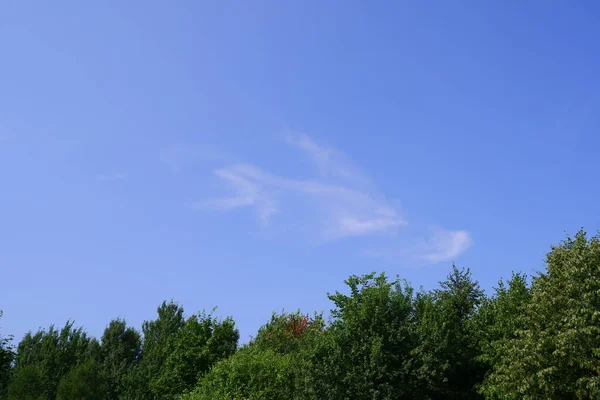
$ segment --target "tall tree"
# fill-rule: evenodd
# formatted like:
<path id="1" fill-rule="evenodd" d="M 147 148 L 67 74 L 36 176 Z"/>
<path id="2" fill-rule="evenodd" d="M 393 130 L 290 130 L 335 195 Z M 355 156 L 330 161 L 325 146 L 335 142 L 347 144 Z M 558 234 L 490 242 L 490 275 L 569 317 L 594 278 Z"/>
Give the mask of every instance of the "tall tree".
<path id="1" fill-rule="evenodd" d="M 148 399 L 165 399 L 161 378 L 165 372 L 167 359 L 174 349 L 175 339 L 185 324 L 183 307 L 174 302 L 164 301 L 157 309 L 157 319 L 150 321 L 144 321 L 142 325 L 143 338 L 141 362 L 135 367 L 131 369 L 126 379 L 125 377 L 127 397 L 143 400 Z"/>
<path id="2" fill-rule="evenodd" d="M 362 276 L 351 276 L 346 282 L 350 291 L 348 295 L 337 292 L 329 296 L 336 308 L 332 312 L 333 321 L 324 338 L 314 348 L 312 359 L 314 375 L 310 381 L 313 385 L 312 396 L 316 398 L 343 399 L 386 399 L 409 398 L 413 392 L 413 378 L 410 370 L 411 360 L 411 353 L 415 345 L 415 330 L 413 306 L 414 297 L 412 288 L 407 284 L 397 280 L 390 282 L 385 275 L 370 274 Z"/>
<path id="3" fill-rule="evenodd" d="M 65 375 L 78 364 L 91 360 L 97 360 L 99 356 L 99 345 L 97 341 L 87 336 L 83 329 L 73 327 L 73 322 L 69 321 L 60 331 L 53 326 L 47 331 L 41 330 L 34 334 L 28 332 L 18 346 L 12 378 L 8 388 L 9 399 L 20 399 L 35 398 L 54 399 L 56 396 L 58 384 Z M 32 386 L 31 381 L 39 382 Z"/>
<path id="4" fill-rule="evenodd" d="M 127 384 L 125 378 L 130 370 L 137 364 L 141 355 L 141 337 L 138 331 L 131 327 L 128 327 L 125 321 L 121 319 L 116 319 L 111 321 L 104 331 L 101 340 L 101 366 L 102 372 L 107 381 L 107 397 L 110 399 L 118 399 L 121 395 L 125 393 Z"/>
<path id="5" fill-rule="evenodd" d="M 219 399 L 224 400 L 251 399 L 271 400 L 286 399 L 307 399 L 304 389 L 304 378 L 308 369 L 299 350 L 322 332 L 323 323 L 320 314 L 312 318 L 297 312 L 291 313 L 274 314 L 269 322 L 260 329 L 258 334 L 252 341 L 230 357 L 217 363 L 202 380 L 197 390 L 186 398 L 197 400 Z"/>
<path id="6" fill-rule="evenodd" d="M 503 398 L 503 394 L 495 391 L 495 385 L 489 381 L 489 375 L 502 360 L 505 354 L 506 346 L 517 337 L 518 333 L 524 329 L 526 320 L 525 313 L 531 297 L 530 289 L 527 284 L 527 278 L 524 274 L 516 273 L 506 283 L 500 280 L 493 296 L 484 299 L 474 319 L 475 336 L 480 346 L 480 354 L 477 359 L 482 365 L 487 375 L 479 388 L 480 392 L 490 399 Z"/>
<path id="7" fill-rule="evenodd" d="M 233 354 L 236 350 L 239 337 L 239 333 L 235 326 L 234 322 L 230 317 L 222 321 L 204 313 L 189 317 L 172 341 L 171 350 L 165 361 L 165 366 L 155 384 L 154 389 L 157 394 L 165 398 L 173 398 L 185 392 L 194 388 L 199 378 L 203 377 L 216 362 Z"/>
<path id="8" fill-rule="evenodd" d="M 11 370 L 11 366 L 14 356 L 13 349 L 11 345 L 11 341 L 12 337 L 5 337 L 0 335 L 0 399 L 4 399 L 7 394 L 7 389 Z M 0 310 L 0 319 L 3 314 L 3 310 Z"/>
<path id="9" fill-rule="evenodd" d="M 487 380 L 485 388 L 490 398 L 517 399 L 537 399 L 541 398 L 580 399 L 600 398 L 600 237 L 596 236 L 588 239 L 585 232 L 581 231 L 552 248 L 546 259 L 547 271 L 534 277 L 531 288 L 531 299 L 525 311 L 524 329 L 502 349 L 502 357 Z"/>
<path id="10" fill-rule="evenodd" d="M 74 367 L 62 378 L 58 386 L 57 391 L 56 400 L 105 400 L 110 399 L 109 394 L 109 385 L 101 367 L 97 361 L 91 359 Z"/>
<path id="11" fill-rule="evenodd" d="M 441 287 L 430 294 L 419 294 L 417 304 L 419 323 L 420 343 L 414 352 L 420 384 L 418 386 L 421 395 L 427 398 L 439 398 L 470 399 L 478 397 L 474 386 L 480 381 L 484 371 L 476 359 L 479 354 L 478 344 L 473 335 L 472 320 L 483 297 L 483 293 L 477 281 L 473 280 L 469 270 L 458 270 L 455 265 L 445 281 L 440 283 Z"/>

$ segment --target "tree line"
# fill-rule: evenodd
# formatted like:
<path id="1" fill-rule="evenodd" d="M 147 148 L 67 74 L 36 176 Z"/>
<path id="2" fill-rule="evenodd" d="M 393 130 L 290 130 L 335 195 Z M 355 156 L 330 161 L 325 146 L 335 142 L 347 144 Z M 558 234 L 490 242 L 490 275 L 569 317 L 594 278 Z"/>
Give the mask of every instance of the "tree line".
<path id="1" fill-rule="evenodd" d="M 600 399 L 600 236 L 589 237 L 581 231 L 551 248 L 546 258 L 546 269 L 529 278 L 520 272 L 498 283 L 492 294 L 486 295 L 468 269 L 453 267 L 446 279 L 432 291 L 416 290 L 406 281 L 381 274 L 351 276 L 346 280 L 347 290 L 327 295 L 333 304 L 330 317 L 325 319 L 322 314 L 275 313 L 247 344 L 239 345 L 239 333 L 232 318 L 221 319 L 204 312 L 187 317 L 179 303 L 165 302 L 158 307 L 156 320 L 143 322 L 140 332 L 121 319 L 110 321 L 99 341 L 69 321 L 61 328 L 53 327 L 26 334 L 17 345 L 8 337 L 0 335 L 0 399 L 21 400 L 47 400 L 178 399 L 185 400 L 332 399 Z"/>

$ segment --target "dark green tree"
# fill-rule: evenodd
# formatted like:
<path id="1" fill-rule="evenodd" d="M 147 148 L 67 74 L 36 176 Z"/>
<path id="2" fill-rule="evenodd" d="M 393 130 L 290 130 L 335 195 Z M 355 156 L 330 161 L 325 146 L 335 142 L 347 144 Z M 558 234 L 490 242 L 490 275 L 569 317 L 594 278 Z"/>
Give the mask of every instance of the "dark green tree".
<path id="1" fill-rule="evenodd" d="M 458 270 L 455 265 L 445 281 L 440 283 L 441 288 L 429 293 L 420 293 L 416 303 L 418 318 L 419 344 L 413 353 L 415 360 L 414 366 L 419 380 L 416 391 L 421 398 L 438 398 L 471 399 L 478 397 L 475 386 L 481 380 L 485 370 L 476 359 L 479 354 L 479 347 L 474 335 L 473 318 L 483 297 L 483 292 L 476 281 L 472 279 L 470 270 Z"/>
<path id="2" fill-rule="evenodd" d="M 100 367 L 104 376 L 107 381 L 107 398 L 112 399 L 119 399 L 121 395 L 125 394 L 127 383 L 125 379 L 130 370 L 136 366 L 141 354 L 141 337 L 138 331 L 131 327 L 127 327 L 126 322 L 121 319 L 116 319 L 111 321 L 104 331 L 101 340 L 101 362 Z"/>
<path id="3" fill-rule="evenodd" d="M 7 398 L 13 400 L 47 400 L 48 398 L 44 391 L 44 377 L 42 374 L 42 367 L 35 365 L 27 365 L 23 366 L 20 366 L 11 376 L 8 388 L 8 394 Z"/>
<path id="4" fill-rule="evenodd" d="M 0 399 L 4 399 L 7 395 L 7 391 L 11 369 L 12 362 L 14 358 L 14 352 L 11 343 L 12 337 L 5 337 L 0 335 Z M 0 319 L 3 314 L 3 310 L 0 310 Z"/>
<path id="5" fill-rule="evenodd" d="M 194 388 L 200 378 L 204 376 L 217 361 L 227 358 L 236 351 L 239 333 L 235 326 L 234 322 L 230 317 L 222 321 L 204 313 L 190 317 L 172 340 L 171 351 L 165 361 L 165 365 L 159 377 L 155 382 L 154 389 L 157 394 L 164 398 L 173 398 Z"/>
<path id="6" fill-rule="evenodd" d="M 109 386 L 108 381 L 103 373 L 101 366 L 97 361 L 91 359 L 72 368 L 61 380 L 58 386 L 56 400 L 104 400 L 109 399 Z"/>
<path id="7" fill-rule="evenodd" d="M 41 330 L 34 334 L 29 331 L 18 345 L 14 368 L 8 389 L 9 399 L 39 398 L 52 399 L 56 397 L 58 384 L 65 375 L 73 368 L 79 364 L 99 359 L 99 343 L 86 335 L 82 328 L 73 328 L 73 322 L 68 322 L 60 331 L 51 326 L 48 331 Z M 30 382 L 38 382 L 34 385 Z"/>

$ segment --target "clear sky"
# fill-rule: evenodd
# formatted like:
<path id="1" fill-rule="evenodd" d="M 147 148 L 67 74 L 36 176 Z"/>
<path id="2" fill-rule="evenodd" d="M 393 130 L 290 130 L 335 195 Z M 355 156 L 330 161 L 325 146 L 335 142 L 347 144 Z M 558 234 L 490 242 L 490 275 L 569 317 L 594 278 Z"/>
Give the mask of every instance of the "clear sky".
<path id="1" fill-rule="evenodd" d="M 0 309 L 4 310 L 0 333 L 21 336 L 28 330 L 72 319 L 97 336 L 111 319 L 120 316 L 139 328 L 144 319 L 154 318 L 156 307 L 167 298 L 182 303 L 188 314 L 218 306 L 217 315 L 235 317 L 244 341 L 277 310 L 330 310 L 326 292 L 344 289 L 343 280 L 350 275 L 380 270 L 407 278 L 415 286 L 434 287 L 448 272 L 453 262 L 470 269 L 486 290 L 515 270 L 530 272 L 541 268 L 550 245 L 583 227 L 592 234 L 600 228 L 599 196 L 600 8 L 595 1 L 374 1 L 22 1 L 3 1 L 0 8 Z"/>

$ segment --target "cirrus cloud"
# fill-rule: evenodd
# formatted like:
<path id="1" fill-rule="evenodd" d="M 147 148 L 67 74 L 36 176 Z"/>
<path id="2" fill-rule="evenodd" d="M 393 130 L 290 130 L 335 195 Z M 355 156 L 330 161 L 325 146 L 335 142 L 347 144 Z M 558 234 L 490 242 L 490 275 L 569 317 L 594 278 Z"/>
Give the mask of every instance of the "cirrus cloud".
<path id="1" fill-rule="evenodd" d="M 364 174 L 351 164 L 341 152 L 318 144 L 306 135 L 297 136 L 287 135 L 287 143 L 304 152 L 319 171 L 319 177 L 308 179 L 291 178 L 267 171 L 252 163 L 236 163 L 222 166 L 213 170 L 213 175 L 231 193 L 227 196 L 200 200 L 192 204 L 195 209 L 225 212 L 244 208 L 253 209 L 261 226 L 267 226 L 287 216 L 298 219 L 304 224 L 308 224 L 314 229 L 313 234 L 325 241 L 338 240 L 351 237 L 364 237 L 383 234 L 394 236 L 399 229 L 409 227 L 396 201 L 388 199 L 383 193 L 372 188 Z M 405 248 L 408 244 L 402 243 L 398 246 L 403 254 L 412 254 L 415 258 L 431 263 L 453 260 L 468 249 L 474 243 L 468 231 L 437 228 L 432 234 L 417 240 L 422 243 L 410 249 Z"/>

